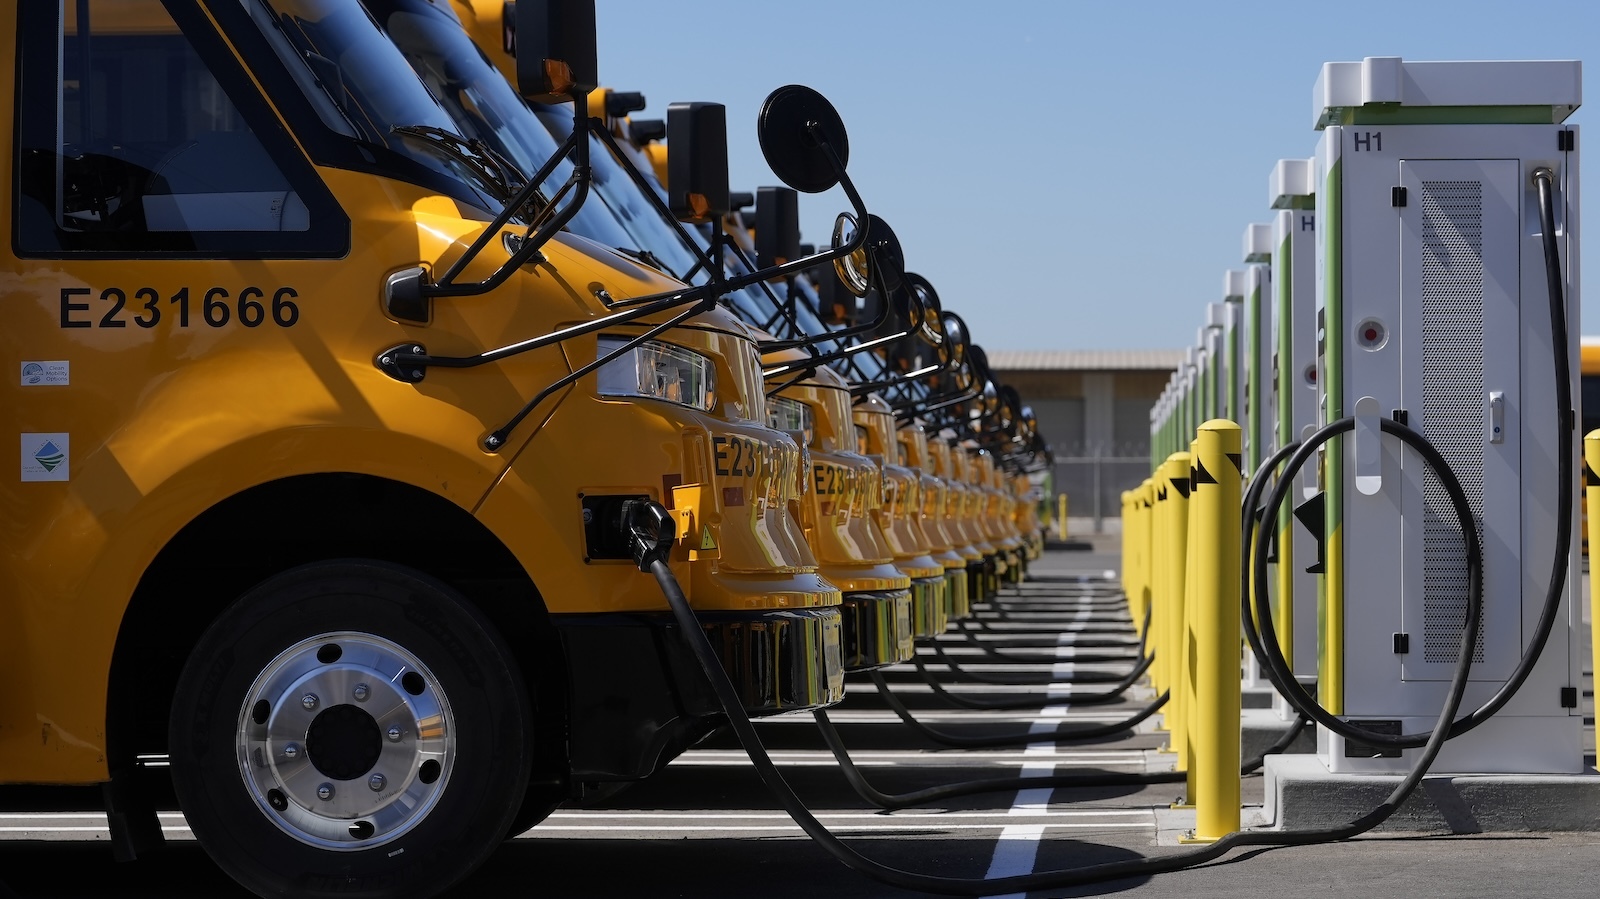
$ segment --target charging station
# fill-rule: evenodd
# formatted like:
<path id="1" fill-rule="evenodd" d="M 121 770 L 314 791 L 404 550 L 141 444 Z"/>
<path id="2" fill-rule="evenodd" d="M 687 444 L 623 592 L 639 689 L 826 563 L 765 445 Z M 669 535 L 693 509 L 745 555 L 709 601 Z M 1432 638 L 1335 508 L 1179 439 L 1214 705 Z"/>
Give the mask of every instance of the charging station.
<path id="1" fill-rule="evenodd" d="M 1206 328 L 1201 338 L 1206 349 L 1206 395 L 1201 417 L 1195 423 L 1196 427 L 1208 420 L 1228 417 L 1231 409 L 1232 373 L 1228 351 L 1232 320 L 1229 305 L 1225 302 L 1208 304 Z"/>
<path id="2" fill-rule="evenodd" d="M 1441 708 L 1460 642 L 1468 595 L 1464 550 L 1442 484 L 1400 441 L 1379 436 L 1379 418 L 1393 418 L 1418 431 L 1438 449 L 1465 488 L 1480 529 L 1484 571 L 1482 624 L 1463 710 L 1483 705 L 1516 668 L 1544 602 L 1556 543 L 1557 441 L 1579 441 L 1566 409 L 1556 409 L 1551 326 L 1536 169 L 1551 170 L 1565 288 L 1569 359 L 1578 359 L 1578 185 L 1576 130 L 1562 124 L 1582 99 L 1580 62 L 1407 62 L 1393 57 L 1324 64 L 1314 92 L 1317 202 L 1323 233 L 1317 256 L 1321 422 L 1356 416 L 1354 431 L 1329 443 L 1324 456 L 1326 566 L 1319 694 L 1327 709 L 1370 730 L 1393 734 L 1427 731 Z M 1576 536 L 1571 543 L 1559 615 L 1536 667 L 1516 696 L 1494 718 L 1444 746 L 1433 773 L 1575 773 L 1584 769 L 1575 609 L 1580 573 Z M 1418 750 L 1382 752 L 1321 730 L 1318 750 L 1333 773 L 1401 773 Z"/>
<path id="3" fill-rule="evenodd" d="M 1270 365 L 1275 446 L 1286 446 L 1309 435 L 1317 427 L 1316 222 L 1313 159 L 1286 159 L 1277 161 L 1269 177 L 1269 205 L 1276 211 L 1272 224 L 1272 312 L 1275 341 Z M 1280 638 L 1278 642 L 1298 681 L 1314 685 L 1317 671 L 1318 573 L 1322 570 L 1319 539 L 1287 508 L 1279 517 L 1274 612 Z M 1309 465 L 1297 476 L 1299 487 L 1291 494 L 1295 506 L 1315 498 L 1319 492 L 1315 466 Z M 1280 698 L 1274 706 L 1285 721 L 1293 716 L 1288 704 Z"/>
<path id="4" fill-rule="evenodd" d="M 1178 437 L 1179 451 L 1185 451 L 1193 437 L 1194 429 L 1200 418 L 1202 407 L 1201 399 L 1204 385 L 1205 347 L 1204 329 L 1200 329 L 1196 344 L 1186 350 L 1180 399 L 1182 411 L 1181 431 Z"/>
<path id="5" fill-rule="evenodd" d="M 1221 344 L 1223 383 L 1220 390 L 1217 417 L 1228 419 L 1243 426 L 1244 394 L 1245 390 L 1244 317 L 1243 306 L 1247 291 L 1247 278 L 1242 270 L 1227 270 L 1224 275 L 1223 301 L 1220 305 L 1222 318 L 1221 327 Z"/>
<path id="6" fill-rule="evenodd" d="M 1244 474 L 1248 478 L 1273 451 L 1275 444 L 1271 423 L 1269 390 L 1272 352 L 1273 321 L 1268 307 L 1272 298 L 1272 268 L 1273 242 L 1271 224 L 1251 224 L 1246 226 L 1243 238 L 1243 261 L 1248 265 L 1243 274 L 1245 295 L 1242 309 L 1244 326 L 1243 419 L 1243 438 Z"/>
<path id="7" fill-rule="evenodd" d="M 1169 432 L 1171 436 L 1172 452 L 1179 451 L 1179 446 L 1187 447 L 1191 400 L 1194 389 L 1195 375 L 1199 360 L 1199 350 L 1197 346 L 1191 346 L 1185 349 L 1183 358 L 1174 376 L 1174 383 L 1171 400 Z"/>

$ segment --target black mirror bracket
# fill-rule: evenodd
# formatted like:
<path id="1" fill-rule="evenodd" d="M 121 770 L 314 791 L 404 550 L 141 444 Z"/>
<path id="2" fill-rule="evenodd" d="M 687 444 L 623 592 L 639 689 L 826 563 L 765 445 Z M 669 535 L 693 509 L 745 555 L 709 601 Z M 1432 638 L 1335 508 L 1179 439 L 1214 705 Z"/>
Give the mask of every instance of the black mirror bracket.
<path id="1" fill-rule="evenodd" d="M 385 350 L 379 353 L 375 361 L 376 367 L 395 380 L 413 384 L 422 382 L 426 375 L 426 364 L 427 356 L 425 347 L 419 344 L 404 343 Z"/>
<path id="2" fill-rule="evenodd" d="M 384 285 L 384 308 L 391 317 L 407 323 L 426 324 L 431 321 L 432 298 L 478 296 L 492 291 L 504 283 L 521 266 L 541 259 L 540 250 L 568 223 L 587 199 L 593 175 L 589 160 L 587 94 L 574 93 L 574 129 L 565 142 L 437 279 L 430 281 L 427 270 L 417 267 L 390 274 Z M 534 221 L 522 236 L 512 235 L 503 243 L 511 255 L 492 273 L 480 282 L 458 283 L 456 279 L 500 233 L 513 216 L 533 203 L 540 187 L 561 161 L 571 157 L 573 173 L 546 205 L 547 219 Z"/>

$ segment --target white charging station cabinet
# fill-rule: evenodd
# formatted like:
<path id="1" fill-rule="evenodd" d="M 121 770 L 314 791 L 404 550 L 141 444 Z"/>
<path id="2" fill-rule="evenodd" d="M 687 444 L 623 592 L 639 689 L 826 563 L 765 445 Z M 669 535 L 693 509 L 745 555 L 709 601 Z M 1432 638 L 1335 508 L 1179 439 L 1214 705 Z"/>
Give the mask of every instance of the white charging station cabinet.
<path id="1" fill-rule="evenodd" d="M 1204 329 L 1200 329 L 1200 340 L 1186 350 L 1181 383 L 1178 396 L 1181 432 L 1178 441 L 1179 451 L 1187 452 L 1200 411 L 1201 404 L 1202 368 L 1204 361 Z"/>
<path id="2" fill-rule="evenodd" d="M 1245 372 L 1244 343 L 1244 302 L 1247 292 L 1247 274 L 1241 270 L 1226 270 L 1223 281 L 1223 302 L 1219 304 L 1222 325 L 1221 334 L 1224 379 L 1219 391 L 1220 399 L 1217 415 L 1243 426 Z"/>
<path id="3" fill-rule="evenodd" d="M 1226 388 L 1228 369 L 1225 355 L 1228 312 L 1224 303 L 1210 303 L 1207 308 L 1207 325 L 1196 334 L 1204 349 L 1202 368 L 1203 394 L 1196 426 L 1226 414 L 1227 393 Z"/>
<path id="4" fill-rule="evenodd" d="M 1327 573 L 1319 688 L 1323 703 L 1346 719 L 1397 733 L 1432 728 L 1453 671 L 1467 606 L 1467 572 L 1454 514 L 1438 479 L 1395 437 L 1375 437 L 1378 417 L 1402 419 L 1436 445 L 1465 488 L 1480 528 L 1485 578 L 1481 633 L 1462 712 L 1481 706 L 1510 675 L 1530 637 L 1544 600 L 1555 550 L 1558 440 L 1572 443 L 1574 466 L 1581 463 L 1580 435 L 1564 421 L 1571 410 L 1556 409 L 1552 338 L 1535 169 L 1548 168 L 1555 174 L 1555 216 L 1564 276 L 1573 404 L 1578 404 L 1579 300 L 1577 131 L 1563 123 L 1581 100 L 1581 65 L 1578 61 L 1406 62 L 1396 57 L 1325 64 L 1314 89 L 1314 123 L 1322 132 L 1315 159 L 1318 226 L 1320 421 L 1357 416 L 1357 430 L 1331 443 L 1324 462 Z M 1509 705 L 1481 727 L 1445 745 L 1432 773 L 1576 773 L 1584 768 L 1576 608 L 1580 574 L 1576 502 L 1562 611 L 1535 671 Z M 1403 773 L 1418 750 L 1386 755 L 1322 731 L 1318 747 L 1332 772 Z"/>
<path id="5" fill-rule="evenodd" d="M 1275 342 L 1272 352 L 1271 373 L 1274 446 L 1281 447 L 1309 436 L 1317 427 L 1316 225 L 1314 159 L 1286 159 L 1277 161 L 1269 177 L 1269 205 L 1276 211 L 1272 223 L 1272 314 Z M 1304 684 L 1315 685 L 1318 665 L 1318 575 L 1322 567 L 1317 537 L 1287 508 L 1280 520 L 1277 575 L 1273 583 L 1278 621 L 1288 619 L 1292 640 L 1279 641 L 1293 649 L 1288 655 L 1295 677 Z M 1288 494 L 1288 502 L 1298 505 L 1318 496 L 1317 467 L 1312 463 L 1297 475 L 1297 486 Z M 1281 697 L 1274 706 L 1286 721 L 1294 714 Z"/>
<path id="6" fill-rule="evenodd" d="M 1244 230 L 1242 260 L 1248 265 L 1244 271 L 1243 332 L 1241 354 L 1244 360 L 1242 413 L 1244 473 L 1248 479 L 1273 451 L 1276 443 L 1271 427 L 1271 365 L 1273 345 L 1273 321 L 1269 307 L 1272 300 L 1272 262 L 1273 246 L 1271 224 L 1250 224 Z"/>

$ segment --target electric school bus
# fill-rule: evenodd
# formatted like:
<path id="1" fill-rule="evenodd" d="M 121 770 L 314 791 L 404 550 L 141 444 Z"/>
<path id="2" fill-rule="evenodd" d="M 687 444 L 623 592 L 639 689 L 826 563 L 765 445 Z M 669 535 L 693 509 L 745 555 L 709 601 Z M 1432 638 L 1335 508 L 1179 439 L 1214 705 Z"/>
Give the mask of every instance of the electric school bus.
<path id="1" fill-rule="evenodd" d="M 846 382 L 802 348 L 883 326 L 886 319 L 841 333 L 828 331 L 805 307 L 784 304 L 800 275 L 771 284 L 725 293 L 726 308 L 757 327 L 766 356 L 772 422 L 808 445 L 809 479 L 799 508 L 803 531 L 825 577 L 843 591 L 843 659 L 846 670 L 862 670 L 909 659 L 912 635 L 931 636 L 934 595 L 897 568 L 877 514 L 882 495 L 882 474 L 872 461 L 858 454 L 850 420 Z M 717 120 L 723 107 L 704 103 L 673 103 L 661 133 L 672 136 L 668 160 L 670 191 L 661 187 L 627 140 L 608 132 L 619 117 L 643 107 L 643 96 L 598 89 L 589 96 L 598 117 L 589 137 L 596 195 L 613 212 L 636 258 L 687 279 L 703 280 L 726 271 L 745 272 L 799 258 L 796 192 L 788 188 L 762 188 L 757 195 L 768 226 L 762 236 L 780 249 L 751 247 L 742 226 L 722 227 L 732 218 L 726 174 L 726 133 Z M 447 94 L 454 59 L 490 58 L 504 71 L 515 73 L 515 58 L 504 44 L 506 4 L 456 0 L 451 11 L 429 6 L 430 28 L 408 28 L 380 15 L 388 31 L 428 82 Z M 512 156 L 527 152 L 516 144 L 535 144 L 544 139 L 467 117 L 462 127 Z M 535 102 L 526 118 L 562 141 L 572 138 L 572 112 Z M 846 267 L 841 259 L 840 274 L 849 273 L 866 291 L 871 275 L 864 263 Z M 787 340 L 774 340 L 766 329 L 781 329 Z M 875 221 L 882 241 L 888 226 Z M 691 226 L 686 232 L 672 224 L 677 220 Z M 422 9 L 420 0 L 404 4 Z"/>
<path id="2" fill-rule="evenodd" d="M 854 667 L 873 667 L 882 660 L 869 633 L 882 633 L 902 600 L 895 594 L 909 584 L 913 634 L 927 638 L 942 632 L 965 587 L 930 555 L 934 545 L 920 531 L 915 472 L 883 462 L 899 451 L 891 422 L 876 418 L 857 420 L 856 455 L 870 455 L 877 461 L 877 473 L 859 472 L 861 505 L 852 517 L 851 506 L 818 497 L 807 500 L 807 533 L 828 574 L 845 580 L 846 654 Z M 651 166 L 621 117 L 643 108 L 643 97 L 633 93 L 600 91 L 595 94 L 615 134 L 603 134 L 605 146 L 594 159 L 619 174 L 602 184 L 631 180 L 641 196 L 654 203 L 660 190 L 675 216 L 708 227 L 694 232 L 711 261 L 697 273 L 725 265 L 749 268 L 753 254 L 763 263 L 798 256 L 798 223 L 793 191 L 765 187 L 757 192 L 757 237 L 776 251 L 764 252 L 752 244 L 743 219 L 727 202 L 725 165 L 720 167 L 719 202 L 707 206 L 700 181 L 709 156 L 725 158 L 725 135 L 704 124 L 721 106 L 701 103 L 672 104 L 667 121 L 654 131 L 669 139 Z M 839 261 L 838 278 L 856 297 L 893 295 L 893 302 L 878 301 L 873 322 L 830 332 L 814 315 L 805 315 L 802 278 L 771 286 L 770 306 L 752 291 L 731 295 L 731 307 L 752 324 L 770 328 L 788 319 L 787 341 L 771 341 L 791 352 L 776 351 L 768 359 L 774 394 L 786 398 L 775 410 L 788 417 L 829 416 L 837 410 L 813 391 L 837 389 L 828 375 L 796 380 L 825 362 L 847 362 L 858 377 L 867 377 L 856 361 L 877 358 L 867 345 L 842 349 L 845 337 L 872 336 L 868 344 L 916 335 L 935 345 L 943 340 L 936 295 L 928 288 L 908 295 L 898 272 L 890 271 L 882 290 L 873 291 L 867 266 Z M 514 72 L 514 56 L 507 51 L 505 17 L 516 5 L 488 0 L 452 0 L 460 26 L 503 71 Z M 837 425 L 824 421 L 812 433 L 814 474 L 822 484 L 848 489 L 829 457 L 842 450 L 820 436 Z M 836 227 L 835 237 L 874 228 L 880 242 L 892 243 L 892 234 L 881 220 L 856 220 L 846 213 Z M 659 233 L 641 239 L 649 259 L 670 258 L 658 244 L 677 242 Z M 833 350 L 800 362 L 793 354 L 799 347 L 821 345 Z M 564 128 L 549 108 L 534 109 L 559 138 Z M 877 567 L 891 560 L 903 577 L 886 579 Z M 885 338 L 892 307 L 900 332 Z M 692 194 L 702 201 L 691 210 L 687 198 Z M 665 186 L 649 177 L 651 170 L 664 177 Z M 826 533 L 841 529 L 848 543 Z M 839 516 L 838 527 L 823 518 Z M 624 213 L 623 218 L 650 217 Z"/>
<path id="3" fill-rule="evenodd" d="M 160 841 L 151 781 L 164 760 L 192 831 L 225 871 L 261 895 L 432 895 L 473 869 L 502 840 L 578 793 L 647 776 L 715 726 L 724 713 L 673 632 L 663 595 L 634 569 L 619 521 L 631 502 L 672 505 L 677 543 L 668 555 L 747 711 L 757 714 L 825 706 L 841 697 L 839 591 L 820 576 L 790 509 L 802 489 L 800 446 L 769 426 L 754 332 L 716 305 L 716 294 L 873 246 L 861 238 L 785 268 L 694 288 L 565 228 L 583 209 L 591 174 L 584 140 L 573 140 L 531 174 L 469 141 L 360 7 L 317 0 L 218 2 L 86 0 L 12 4 L 11 109 L 9 354 L 22 376 L 8 389 L 20 443 L 19 478 L 10 482 L 0 706 L 0 778 L 11 784 L 103 785 L 114 845 L 123 858 Z M 525 96 L 574 98 L 580 134 L 594 77 L 593 8 L 567 4 L 518 10 Z M 842 141 L 843 126 L 818 94 L 791 86 L 776 93 L 763 114 L 763 144 Z"/>

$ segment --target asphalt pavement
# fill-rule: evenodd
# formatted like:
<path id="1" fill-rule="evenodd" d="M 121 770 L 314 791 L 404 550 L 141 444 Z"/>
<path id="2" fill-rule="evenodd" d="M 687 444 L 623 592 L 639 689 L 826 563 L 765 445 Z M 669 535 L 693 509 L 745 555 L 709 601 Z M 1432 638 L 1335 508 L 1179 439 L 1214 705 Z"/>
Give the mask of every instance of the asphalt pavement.
<path id="1" fill-rule="evenodd" d="M 540 896 L 603 899 L 626 897 L 888 897 L 924 895 L 884 886 L 832 859 L 783 813 L 732 736 L 721 733 L 681 756 L 657 776 L 589 807 L 561 809 L 536 828 L 512 840 L 449 896 L 460 897 Z M 1032 566 L 1033 579 L 982 610 L 976 622 L 918 650 L 927 673 L 948 695 L 977 704 L 1036 699 L 1038 707 L 997 711 L 965 710 L 934 690 L 913 665 L 886 670 L 885 683 L 924 725 L 956 740 L 1081 729 L 1125 720 L 1144 709 L 1153 694 L 1141 683 L 1110 704 L 1073 703 L 1104 691 L 1136 663 L 1139 647 L 1118 588 L 1115 547 L 1102 539 L 1085 551 L 1054 551 Z M 956 878 L 996 877 L 1183 852 L 1174 839 L 1186 819 L 1170 807 L 1183 793 L 1183 784 L 1005 791 L 886 813 L 860 798 L 847 783 L 809 713 L 759 722 L 759 731 L 785 779 L 820 821 L 863 856 L 907 871 Z M 1060 897 L 1123 892 L 1142 897 L 1301 896 L 1326 893 L 1365 897 L 1594 896 L 1600 868 L 1600 833 L 1377 836 L 1312 847 L 1239 850 L 1193 870 L 1029 894 Z M 898 793 L 966 780 L 1027 774 L 1164 771 L 1172 766 L 1163 735 L 1145 725 L 1110 736 L 979 748 L 950 748 L 906 727 L 869 680 L 852 676 L 846 701 L 828 714 L 864 777 L 879 791 Z M 174 811 L 164 818 L 169 848 L 124 866 L 110 860 L 103 815 L 94 810 L 0 813 L 0 875 L 22 896 L 232 897 L 246 895 L 209 862 Z M 1246 807 L 1261 803 L 1261 777 L 1253 774 L 1242 782 Z M 1592 676 L 1583 691 L 1593 764 Z"/>

